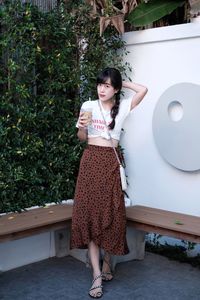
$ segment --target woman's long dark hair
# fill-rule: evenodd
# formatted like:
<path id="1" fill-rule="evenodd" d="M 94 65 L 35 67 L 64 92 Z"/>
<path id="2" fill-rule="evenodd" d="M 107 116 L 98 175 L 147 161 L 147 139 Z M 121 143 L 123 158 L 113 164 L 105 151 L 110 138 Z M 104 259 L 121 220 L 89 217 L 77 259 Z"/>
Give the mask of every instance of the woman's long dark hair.
<path id="1" fill-rule="evenodd" d="M 119 70 L 118 70 L 114 68 L 109 68 L 109 67 L 105 69 L 98 75 L 96 83 L 99 84 L 104 83 L 108 80 L 106 79 L 110 79 L 112 87 L 117 90 L 119 91 L 115 94 L 115 103 L 111 110 L 111 113 L 112 121 L 109 125 L 109 128 L 112 129 L 115 127 L 115 119 L 119 111 L 120 99 L 120 93 L 122 86 L 122 78 L 120 73 Z"/>

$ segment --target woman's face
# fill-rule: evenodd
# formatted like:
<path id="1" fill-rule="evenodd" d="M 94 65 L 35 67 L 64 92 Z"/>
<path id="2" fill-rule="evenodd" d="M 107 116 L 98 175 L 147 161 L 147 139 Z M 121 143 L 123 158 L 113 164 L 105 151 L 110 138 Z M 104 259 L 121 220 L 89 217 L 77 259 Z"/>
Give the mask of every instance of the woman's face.
<path id="1" fill-rule="evenodd" d="M 111 84 L 110 78 L 109 80 L 108 78 L 105 83 L 99 83 L 97 86 L 97 90 L 98 96 L 101 101 L 107 101 L 112 99 L 115 94 L 118 90 L 114 89 L 114 88 Z"/>

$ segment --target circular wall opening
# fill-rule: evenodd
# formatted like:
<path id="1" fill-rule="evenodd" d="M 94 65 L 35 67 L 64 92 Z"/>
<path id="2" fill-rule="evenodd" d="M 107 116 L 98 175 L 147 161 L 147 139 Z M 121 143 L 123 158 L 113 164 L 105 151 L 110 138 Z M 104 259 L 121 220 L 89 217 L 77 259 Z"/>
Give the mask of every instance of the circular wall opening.
<path id="1" fill-rule="evenodd" d="M 183 116 L 183 108 L 182 104 L 178 101 L 174 101 L 170 103 L 168 107 L 168 114 L 171 120 L 175 122 L 177 122 L 181 120 Z"/>

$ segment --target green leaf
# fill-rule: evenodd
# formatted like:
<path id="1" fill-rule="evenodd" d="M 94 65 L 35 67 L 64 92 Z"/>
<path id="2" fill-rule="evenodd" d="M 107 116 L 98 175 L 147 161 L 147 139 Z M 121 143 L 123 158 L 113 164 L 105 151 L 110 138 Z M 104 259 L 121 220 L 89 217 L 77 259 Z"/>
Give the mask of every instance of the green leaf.
<path id="1" fill-rule="evenodd" d="M 179 220 L 175 220 L 175 224 L 178 225 L 184 225 L 184 223 Z"/>
<path id="2" fill-rule="evenodd" d="M 136 27 L 143 26 L 150 24 L 155 21 L 171 13 L 177 8 L 180 6 L 184 5 L 185 1 L 176 0 L 174 1 L 167 0 L 169 1 L 156 0 L 152 0 L 147 3 L 143 3 L 137 6 L 136 9 L 131 12 L 128 17 L 128 21 Z"/>

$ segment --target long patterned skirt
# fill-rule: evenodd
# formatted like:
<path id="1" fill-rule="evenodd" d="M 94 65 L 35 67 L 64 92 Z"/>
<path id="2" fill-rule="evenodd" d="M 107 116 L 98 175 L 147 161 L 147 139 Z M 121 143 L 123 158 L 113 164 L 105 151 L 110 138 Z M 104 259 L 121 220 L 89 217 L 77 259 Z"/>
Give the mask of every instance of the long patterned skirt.
<path id="1" fill-rule="evenodd" d="M 79 248 L 83 249 L 87 248 L 90 241 L 92 241 L 107 252 L 114 255 L 124 255 L 129 252 L 126 239 L 126 219 L 124 197 L 121 187 L 120 179 L 119 166 L 114 151 L 111 147 L 107 147 L 88 145 L 83 154 L 80 164 L 79 173 L 76 186 L 72 220 L 71 243 L 71 248 Z"/>

